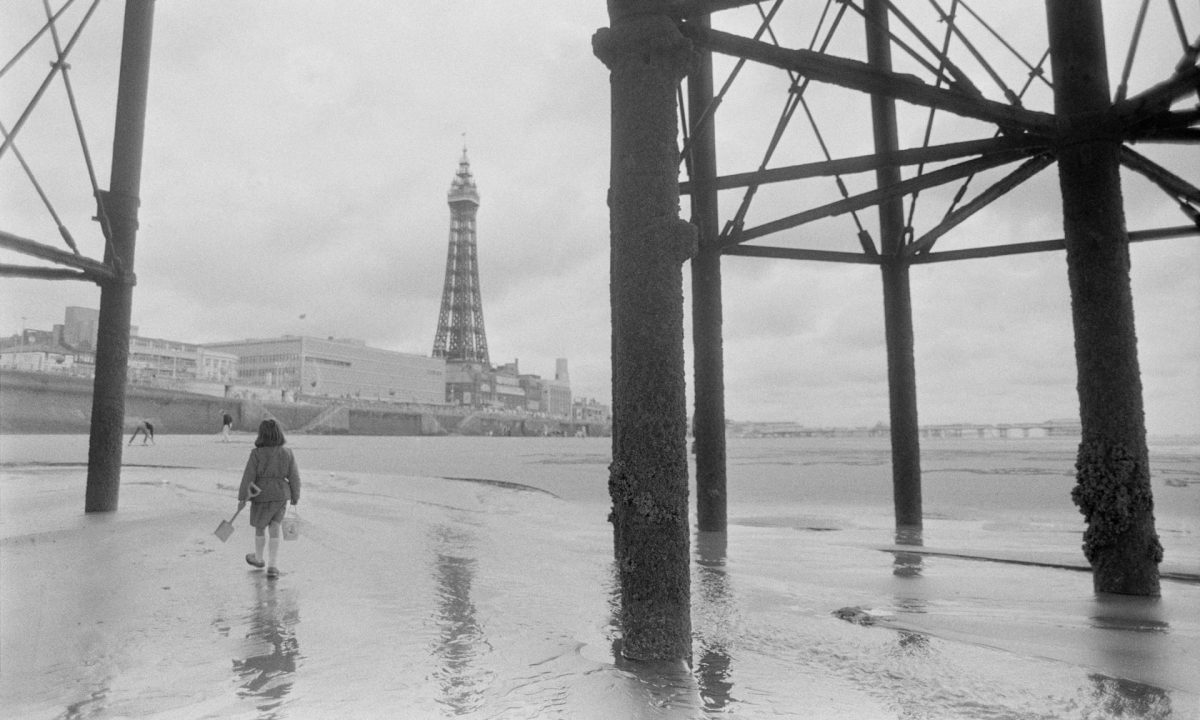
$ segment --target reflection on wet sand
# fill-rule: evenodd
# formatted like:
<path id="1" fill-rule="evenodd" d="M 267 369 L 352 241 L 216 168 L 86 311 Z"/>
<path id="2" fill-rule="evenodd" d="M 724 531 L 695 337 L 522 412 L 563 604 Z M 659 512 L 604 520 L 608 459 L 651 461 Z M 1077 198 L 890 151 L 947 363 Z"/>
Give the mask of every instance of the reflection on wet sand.
<path id="1" fill-rule="evenodd" d="M 240 683 L 239 695 L 253 699 L 263 719 L 282 717 L 281 705 L 294 684 L 299 652 L 296 628 L 299 622 L 299 612 L 295 591 L 290 588 L 280 588 L 259 573 L 252 576 L 255 587 L 255 604 L 248 616 L 249 628 L 246 637 L 248 651 L 266 651 L 233 660 L 233 670 Z"/>
<path id="2" fill-rule="evenodd" d="M 97 717 L 112 709 L 114 684 L 119 682 L 122 669 L 117 660 L 125 651 L 128 634 L 118 629 L 116 618 L 129 618 L 126 612 L 137 603 L 130 594 L 135 582 L 133 564 L 125 562 L 113 562 L 112 535 L 102 540 L 85 543 L 81 548 L 79 572 L 72 587 L 62 587 L 63 597 L 70 597 L 73 607 L 72 614 L 81 620 L 86 628 L 77 638 L 78 665 L 83 672 L 76 699 L 66 705 L 61 718 Z M 83 519 L 84 526 L 90 529 L 108 528 L 117 522 L 113 514 L 88 514 Z M 4 578 L 11 579 L 12 575 L 4 574 Z"/>
<path id="3" fill-rule="evenodd" d="M 647 662 L 629 660 L 621 653 L 620 622 L 620 585 L 615 565 L 611 568 L 610 583 L 608 590 L 613 662 L 627 691 L 611 696 L 610 716 L 625 718 L 677 717 L 699 717 L 703 715 L 729 713 L 737 700 L 733 697 L 732 662 L 730 648 L 736 635 L 735 622 L 737 609 L 726 570 L 727 534 L 715 532 L 698 532 L 694 537 L 693 607 L 694 663 L 678 661 Z"/>
<path id="4" fill-rule="evenodd" d="M 670 712 L 694 710 L 700 707 L 699 693 L 689 664 L 682 661 L 637 661 L 626 658 L 622 651 L 621 596 L 619 573 L 615 561 L 610 563 L 606 592 L 608 612 L 607 636 L 610 642 L 612 664 L 618 671 L 614 678 L 620 691 L 609 694 L 607 698 L 606 717 L 640 720 L 644 718 L 675 717 Z"/>
<path id="5" fill-rule="evenodd" d="M 893 577 L 916 580 L 921 578 L 923 558 L 921 554 L 894 550 Z M 926 652 L 929 648 L 929 639 L 925 634 L 902 630 L 899 633 L 899 650 L 904 653 Z M 908 613 L 925 613 L 927 604 L 925 599 L 914 593 L 897 593 L 894 598 L 896 608 Z M 921 527 L 898 527 L 895 532 L 895 546 L 923 547 L 923 536 Z"/>
<path id="6" fill-rule="evenodd" d="M 480 709 L 492 677 L 479 661 L 480 657 L 491 649 L 475 615 L 475 608 L 471 595 L 477 560 L 474 556 L 474 537 L 465 531 L 445 525 L 437 525 L 431 530 L 434 559 L 433 570 L 437 593 L 436 620 L 439 630 L 432 652 L 439 662 L 433 674 L 441 693 L 438 702 L 450 715 L 465 715 Z"/>
<path id="7" fill-rule="evenodd" d="M 1162 600 L 1151 598 L 1099 594 L 1094 599 L 1088 615 L 1093 631 L 1088 635 L 1097 654 L 1116 667 L 1136 666 L 1143 675 L 1168 678 L 1172 670 L 1166 659 L 1154 651 L 1153 636 L 1168 633 L 1171 627 L 1163 618 Z M 1170 693 L 1161 688 L 1133 680 L 1094 673 L 1088 676 L 1092 683 L 1090 702 L 1096 717 L 1131 717 L 1155 720 L 1173 717 Z"/>
<path id="8" fill-rule="evenodd" d="M 893 574 L 897 577 L 919 577 L 922 570 L 922 555 L 918 553 L 909 553 L 901 551 L 894 551 Z M 895 532 L 895 545 L 900 546 L 923 547 L 923 541 L 922 528 L 903 526 L 897 528 Z"/>
<path id="9" fill-rule="evenodd" d="M 697 532 L 695 538 L 696 564 L 696 605 L 692 611 L 700 622 L 697 634 L 699 657 L 695 669 L 701 697 L 706 710 L 720 711 L 735 701 L 732 695 L 732 664 L 728 645 L 732 636 L 731 627 L 736 607 L 725 566 L 728 540 L 726 532 Z"/>

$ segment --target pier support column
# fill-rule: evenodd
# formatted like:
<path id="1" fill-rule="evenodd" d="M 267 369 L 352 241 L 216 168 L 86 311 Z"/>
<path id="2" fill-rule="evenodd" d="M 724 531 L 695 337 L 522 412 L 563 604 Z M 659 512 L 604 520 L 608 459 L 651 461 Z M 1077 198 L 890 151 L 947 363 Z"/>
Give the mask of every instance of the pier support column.
<path id="1" fill-rule="evenodd" d="M 1077 483 L 1071 495 L 1088 522 L 1082 550 L 1093 568 L 1094 589 L 1099 592 L 1157 596 L 1159 592 L 1158 566 L 1163 551 L 1155 530 L 1149 464 L 1129 269 L 1130 261 L 1119 173 L 1120 130 L 1106 115 L 1111 106 L 1100 0 L 1046 0 L 1055 101 L 1061 139 L 1058 156 L 1073 321 L 1082 435 L 1076 463 Z"/>
<path id="2" fill-rule="evenodd" d="M 679 216 L 676 88 L 695 59 L 691 46 L 667 17 L 645 11 L 649 3 L 632 0 L 609 0 L 610 25 L 593 36 L 593 50 L 611 71 L 610 297 L 612 317 L 612 460 L 609 483 L 616 569 L 620 580 L 622 653 L 634 660 L 677 660 L 691 658 L 687 420 L 683 334 L 682 264 L 695 253 L 695 229 Z"/>
<path id="3" fill-rule="evenodd" d="M 85 512 L 116 511 L 118 504 L 123 443 L 125 406 L 134 273 L 134 253 L 137 228 L 144 130 L 154 5 L 154 0 L 126 0 L 110 182 L 110 190 L 102 195 L 111 230 L 111 243 L 106 250 L 106 261 L 118 267 L 117 279 L 102 283 L 98 323 L 85 504 Z"/>
<path id="4" fill-rule="evenodd" d="M 694 383 L 695 408 L 693 429 L 695 446 L 697 524 L 700 531 L 724 531 L 727 526 L 727 489 L 723 354 L 721 262 L 716 171 L 715 108 L 710 108 L 714 95 L 711 51 L 704 51 L 688 80 L 692 191 L 690 195 L 693 223 L 698 231 L 699 249 L 691 264 Z M 693 21 L 698 25 L 710 27 L 709 16 Z"/>
<path id="5" fill-rule="evenodd" d="M 881 241 L 883 294 L 887 356 L 895 522 L 897 528 L 918 529 L 923 525 L 921 485 L 919 429 L 917 409 L 914 337 L 908 263 L 904 256 L 904 218 L 901 198 L 892 198 L 879 205 Z M 881 0 L 866 0 L 864 7 L 866 14 L 868 60 L 872 66 L 889 72 L 892 68 L 887 8 Z M 899 146 L 895 103 L 893 99 L 873 94 L 871 100 L 876 154 L 894 153 Z M 898 166 L 885 166 L 876 171 L 877 186 L 884 187 L 900 183 L 901 177 Z"/>

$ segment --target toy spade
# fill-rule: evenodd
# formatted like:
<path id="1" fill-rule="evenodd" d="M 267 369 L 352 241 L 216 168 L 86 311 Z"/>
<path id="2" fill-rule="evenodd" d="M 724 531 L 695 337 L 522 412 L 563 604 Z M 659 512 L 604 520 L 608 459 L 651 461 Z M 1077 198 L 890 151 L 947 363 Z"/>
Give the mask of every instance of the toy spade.
<path id="1" fill-rule="evenodd" d="M 221 521 L 214 533 L 223 543 L 233 534 L 234 530 L 233 522 L 243 507 L 239 506 L 232 517 L 228 520 Z"/>

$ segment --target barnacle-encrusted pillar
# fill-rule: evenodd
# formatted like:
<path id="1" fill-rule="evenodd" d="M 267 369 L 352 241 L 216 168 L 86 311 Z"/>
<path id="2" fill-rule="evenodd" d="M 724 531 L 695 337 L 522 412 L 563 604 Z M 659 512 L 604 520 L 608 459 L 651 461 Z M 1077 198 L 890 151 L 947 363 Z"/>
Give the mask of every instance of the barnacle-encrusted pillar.
<path id="1" fill-rule="evenodd" d="M 1119 174 L 1120 133 L 1111 117 L 1102 15 L 1099 0 L 1046 0 L 1057 113 L 1062 141 L 1057 151 L 1071 294 L 1082 434 L 1077 461 L 1077 484 L 1071 495 L 1087 520 L 1083 550 L 1093 569 L 1094 587 L 1097 592 L 1143 595 L 1159 595 L 1158 565 L 1163 553 L 1155 528 L 1129 269 L 1130 262 Z"/>
<path id="2" fill-rule="evenodd" d="M 691 46 L 667 17 L 643 11 L 648 3 L 635 0 L 609 0 L 610 27 L 595 32 L 593 50 L 611 71 L 610 296 L 612 319 L 612 380 L 613 426 L 609 487 L 612 505 L 615 559 L 620 585 L 623 655 L 635 660 L 674 660 L 691 658 L 689 535 L 682 265 L 695 252 L 695 228 L 679 217 L 676 91 L 694 58 Z"/>

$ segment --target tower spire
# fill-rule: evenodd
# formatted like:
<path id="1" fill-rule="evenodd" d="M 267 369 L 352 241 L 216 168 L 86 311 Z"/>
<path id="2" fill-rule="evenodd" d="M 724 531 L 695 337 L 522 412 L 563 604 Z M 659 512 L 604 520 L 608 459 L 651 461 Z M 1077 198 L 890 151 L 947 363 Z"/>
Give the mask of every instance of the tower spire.
<path id="1" fill-rule="evenodd" d="M 433 357 L 443 357 L 450 362 L 481 363 L 486 369 L 490 367 L 482 309 L 476 246 L 476 214 L 479 204 L 479 196 L 471 170 L 465 144 L 458 168 L 447 195 L 447 200 L 452 214 L 443 295 L 433 350 Z"/>
<path id="2" fill-rule="evenodd" d="M 455 202 L 471 202 L 477 207 L 480 201 L 470 166 L 466 147 L 464 143 L 462 155 L 459 161 L 459 166 L 454 179 L 448 192 L 448 200 L 453 213 Z"/>

